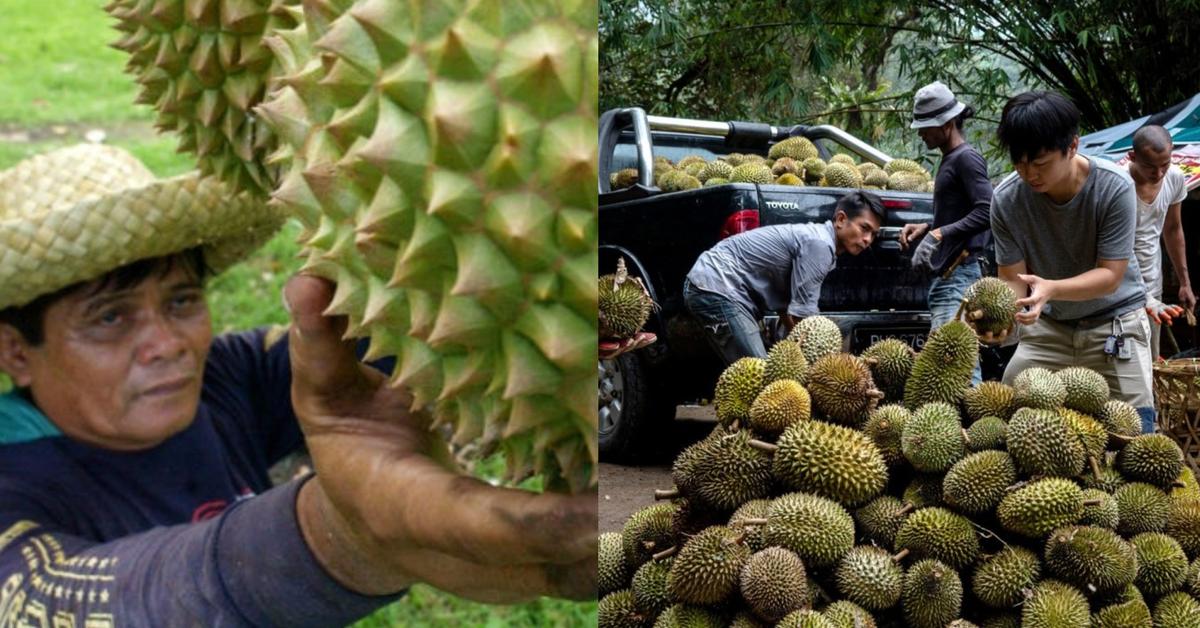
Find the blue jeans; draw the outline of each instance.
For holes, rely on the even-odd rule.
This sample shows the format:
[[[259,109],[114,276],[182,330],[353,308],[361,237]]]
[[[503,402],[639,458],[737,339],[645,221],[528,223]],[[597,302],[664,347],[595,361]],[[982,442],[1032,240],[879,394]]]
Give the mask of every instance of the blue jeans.
[[[931,316],[931,332],[952,320],[959,307],[966,289],[982,277],[981,269],[977,259],[972,255],[958,265],[949,277],[944,280],[940,274],[933,279],[928,292],[928,305]],[[977,361],[972,378],[972,385],[978,385],[982,380],[980,366]]]
[[[1157,431],[1156,422],[1156,410],[1152,407],[1138,407],[1136,409],[1141,419],[1143,434],[1152,434]]]
[[[711,345],[728,365],[743,357],[756,357],[765,358],[767,354],[761,335],[758,321],[741,305],[722,295],[694,288],[685,278],[683,297],[687,309],[704,327],[706,337]]]

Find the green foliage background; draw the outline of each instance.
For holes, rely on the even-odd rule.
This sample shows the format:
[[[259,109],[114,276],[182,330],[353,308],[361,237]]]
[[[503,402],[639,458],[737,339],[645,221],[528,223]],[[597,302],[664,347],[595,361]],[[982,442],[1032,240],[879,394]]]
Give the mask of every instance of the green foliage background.
[[[30,2],[26,0],[0,0],[0,141],[0,170],[40,152],[83,141],[88,131],[103,130],[106,142],[130,150],[158,176],[167,177],[187,172],[195,166],[190,155],[174,153],[175,138],[157,135],[151,127],[153,117],[150,108],[133,104],[136,91],[132,78],[123,73],[124,54],[106,46],[118,37],[102,8],[104,0],[56,0],[52,2]],[[419,584],[400,601],[357,623],[358,628],[381,628],[387,626],[595,626],[596,602],[576,603],[546,598],[520,605],[500,606],[476,604]],[[293,221],[255,255],[214,279],[209,286],[209,303],[217,333],[288,321],[280,296],[283,283],[300,265],[296,240],[300,227]],[[476,465],[475,475],[494,481],[502,475],[503,462],[497,457]]]

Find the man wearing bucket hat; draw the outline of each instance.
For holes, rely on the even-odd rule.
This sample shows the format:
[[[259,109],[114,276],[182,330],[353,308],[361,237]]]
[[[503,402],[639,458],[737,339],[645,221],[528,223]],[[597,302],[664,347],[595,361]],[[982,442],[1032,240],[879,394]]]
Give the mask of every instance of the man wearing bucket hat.
[[[982,276],[981,264],[984,251],[991,239],[989,216],[992,192],[985,161],[981,154],[965,140],[962,129],[964,120],[974,115],[974,110],[958,100],[945,84],[936,81],[919,89],[916,93],[911,128],[916,129],[927,148],[940,150],[942,157],[935,180],[933,196],[933,223],[906,224],[900,235],[900,246],[905,249],[917,240],[921,240],[912,257],[914,267],[932,272],[933,277],[927,296],[931,317],[931,329],[935,329],[952,320],[967,288]],[[981,371],[977,363],[973,377],[975,383],[981,382]]]
[[[595,596],[596,496],[537,495],[489,486],[453,471],[444,446],[404,389],[387,387],[383,373],[357,360],[354,344],[341,340],[346,321],[321,314],[333,296],[328,281],[295,276],[284,291],[292,323],[285,335],[259,330],[213,338],[203,294],[205,277],[231,265],[267,238],[282,221],[274,209],[247,196],[228,194],[217,182],[190,175],[157,182],[135,158],[116,148],[90,145],[57,150],[0,172],[0,367],[19,388],[0,400],[0,618],[60,626],[327,626],[351,623],[419,581],[482,602],[509,602],[547,594],[580,599]],[[303,441],[324,464],[319,473],[272,488],[266,468]]]

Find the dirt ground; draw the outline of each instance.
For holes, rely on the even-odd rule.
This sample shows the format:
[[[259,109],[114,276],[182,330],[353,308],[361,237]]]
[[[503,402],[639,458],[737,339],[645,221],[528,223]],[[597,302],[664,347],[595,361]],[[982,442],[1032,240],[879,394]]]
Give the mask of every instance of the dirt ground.
[[[670,489],[673,485],[670,475],[670,463],[682,448],[702,438],[712,430],[714,423],[703,421],[677,420],[669,440],[665,445],[659,459],[651,463],[639,466],[627,466],[601,462],[600,467],[599,500],[599,532],[620,532],[625,521],[634,512],[654,503],[653,494],[655,489]]]

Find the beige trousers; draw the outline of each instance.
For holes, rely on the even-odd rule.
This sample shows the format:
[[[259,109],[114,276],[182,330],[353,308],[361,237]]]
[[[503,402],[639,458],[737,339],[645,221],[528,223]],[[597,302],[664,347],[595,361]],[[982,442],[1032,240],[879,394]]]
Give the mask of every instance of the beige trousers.
[[[1122,325],[1126,345],[1130,350],[1130,359],[1123,360],[1108,356],[1103,351],[1105,339],[1112,333],[1113,323],[1109,321],[1087,327],[1064,324],[1041,316],[1033,325],[1019,325],[1019,341],[1017,349],[1004,371],[1003,382],[1011,385],[1017,374],[1028,368],[1041,367],[1054,371],[1071,366],[1087,367],[1103,375],[1109,384],[1111,398],[1126,401],[1136,408],[1153,408],[1152,364],[1150,350],[1150,323],[1144,309],[1140,307],[1119,317]]]

